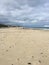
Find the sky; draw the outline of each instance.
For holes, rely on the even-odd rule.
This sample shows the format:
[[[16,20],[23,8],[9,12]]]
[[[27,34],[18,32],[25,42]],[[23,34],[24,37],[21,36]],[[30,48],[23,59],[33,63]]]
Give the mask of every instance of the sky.
[[[0,0],[0,25],[1,23],[4,24],[16,25],[29,26],[49,26],[49,0]]]

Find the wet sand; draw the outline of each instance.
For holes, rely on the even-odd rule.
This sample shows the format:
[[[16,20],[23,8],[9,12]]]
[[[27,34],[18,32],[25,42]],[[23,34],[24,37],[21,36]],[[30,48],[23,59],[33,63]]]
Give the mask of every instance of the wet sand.
[[[0,65],[49,65],[49,31],[39,30],[26,29],[18,28],[14,27],[16,28],[14,28],[10,27],[12,28],[1,28],[0,31]]]

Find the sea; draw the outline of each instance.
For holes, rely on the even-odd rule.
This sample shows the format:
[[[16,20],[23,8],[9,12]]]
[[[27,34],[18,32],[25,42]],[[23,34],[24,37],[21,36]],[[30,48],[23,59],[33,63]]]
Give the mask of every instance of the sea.
[[[22,27],[26,29],[30,28],[34,30],[49,30],[49,27]]]
[[[33,29],[44,30],[49,30],[49,27],[33,27]]]

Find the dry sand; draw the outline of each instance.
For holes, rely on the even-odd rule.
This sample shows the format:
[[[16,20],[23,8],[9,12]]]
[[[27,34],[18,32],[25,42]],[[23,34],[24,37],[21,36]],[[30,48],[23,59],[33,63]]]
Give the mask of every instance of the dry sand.
[[[37,30],[28,29],[14,28],[4,28],[6,29],[1,28],[0,31],[0,65],[49,65],[49,31]]]

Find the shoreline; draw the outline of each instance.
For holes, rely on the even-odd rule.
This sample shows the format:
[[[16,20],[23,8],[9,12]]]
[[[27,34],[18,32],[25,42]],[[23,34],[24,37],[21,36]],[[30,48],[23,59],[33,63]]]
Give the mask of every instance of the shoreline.
[[[28,30],[38,30],[45,31],[49,31],[49,29],[43,28],[30,28],[18,27],[4,27],[0,28],[1,29],[11,29],[11,28],[15,29],[19,29]]]

